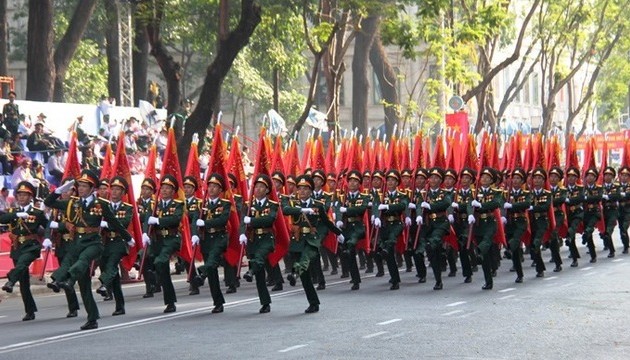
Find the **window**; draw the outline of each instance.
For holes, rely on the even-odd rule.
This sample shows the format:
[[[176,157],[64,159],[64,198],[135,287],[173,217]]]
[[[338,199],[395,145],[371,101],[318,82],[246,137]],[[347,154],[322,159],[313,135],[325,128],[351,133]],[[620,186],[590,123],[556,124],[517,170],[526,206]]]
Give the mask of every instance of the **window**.
[[[540,98],[539,85],[540,87],[539,81],[539,77],[538,73],[533,73],[531,77],[532,85],[531,83],[532,91],[532,104],[535,105],[539,105],[540,103]]]

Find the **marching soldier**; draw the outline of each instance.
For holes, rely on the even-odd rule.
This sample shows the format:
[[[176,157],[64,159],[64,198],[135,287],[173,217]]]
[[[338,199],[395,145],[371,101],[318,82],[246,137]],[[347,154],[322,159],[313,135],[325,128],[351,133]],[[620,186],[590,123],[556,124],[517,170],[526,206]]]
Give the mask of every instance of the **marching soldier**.
[[[562,260],[559,251],[561,244],[562,246],[559,230],[564,226],[565,220],[565,213],[563,209],[563,206],[566,200],[567,194],[567,189],[559,185],[564,175],[563,170],[559,167],[553,167],[549,173],[549,181],[551,186],[550,190],[552,195],[554,210],[554,215],[556,223],[556,228],[553,229],[549,244],[550,252],[551,250],[552,260],[555,264],[554,272],[558,272],[562,270]]]
[[[59,200],[60,194],[68,190],[74,185],[74,181],[68,182],[49,195],[44,202],[46,206],[64,211],[68,214],[68,221],[66,226],[73,235],[75,247],[71,256],[75,262],[68,269],[64,268],[57,276],[52,283],[48,284],[50,288],[57,292],[62,288],[67,291],[73,288],[75,282],[78,281],[82,299],[88,316],[87,322],[79,329],[83,330],[96,329],[98,325],[99,312],[92,293],[90,266],[93,261],[100,258],[103,250],[103,245],[100,234],[101,228],[101,221],[107,221],[109,229],[121,234],[124,241],[129,243],[131,236],[114,215],[108,201],[93,195],[94,191],[99,182],[98,178],[95,173],[85,168],[77,180],[77,197],[72,197],[68,200]]]
[[[586,183],[584,187],[584,203],[585,207],[584,214],[584,224],[583,243],[585,242],[589,250],[591,258],[590,262],[594,264],[597,260],[597,256],[592,236],[597,223],[601,218],[601,210],[600,203],[602,199],[603,191],[602,187],[595,183],[598,176],[598,172],[596,168],[591,168],[586,171],[585,178]]]
[[[146,291],[142,298],[149,298],[154,296],[154,292],[161,292],[154,265],[154,259],[149,247],[145,247],[138,255],[139,259],[145,258],[143,269],[140,269],[140,262],[137,263],[138,270],[141,271],[144,279]],[[146,178],[142,181],[140,196],[136,202],[138,209],[140,223],[143,224],[147,221],[148,217],[152,215],[155,208],[155,203],[154,196],[156,189],[156,185],[152,178]],[[142,253],[147,250],[146,254]]]
[[[171,313],[176,311],[175,304],[177,300],[170,273],[170,257],[181,248],[181,237],[179,231],[179,224],[181,223],[184,211],[184,202],[174,198],[178,188],[178,182],[174,176],[167,174],[162,177],[160,187],[160,197],[156,205],[156,210],[152,216],[147,217],[147,221],[144,224],[143,231],[143,247],[147,248],[151,244],[151,252],[154,258],[154,265],[162,287],[164,302],[166,306],[164,313]]]
[[[604,242],[604,247],[608,249],[609,251],[608,257],[611,258],[615,256],[615,248],[612,239],[612,235],[619,216],[619,207],[618,203],[621,199],[621,194],[620,185],[614,182],[616,175],[615,169],[609,166],[604,169],[604,179],[602,199],[602,203],[605,228],[605,233],[600,234]]]
[[[407,216],[415,220],[410,227],[410,234],[414,238],[410,238],[407,244],[407,251],[410,252],[415,264],[419,284],[420,283],[425,283],[427,271],[424,258],[425,246],[425,235],[422,226],[423,221],[422,208],[418,209],[416,204],[419,204],[426,199],[426,182],[428,175],[425,169],[419,168],[416,170],[415,185],[408,207]]]
[[[477,248],[481,257],[482,267],[484,273],[485,283],[481,289],[490,291],[493,287],[492,268],[492,249],[493,239],[497,230],[497,224],[493,212],[500,207],[503,200],[501,191],[491,188],[496,179],[496,170],[487,167],[482,170],[480,177],[480,187],[478,191],[476,199],[471,201],[471,205],[475,210],[476,215],[469,215],[468,220],[469,224],[475,224],[474,229],[474,236],[477,242]]]
[[[12,243],[10,255],[14,265],[7,275],[8,280],[1,290],[11,293],[16,282],[20,282],[20,292],[25,310],[25,315],[22,320],[27,321],[34,320],[37,308],[30,289],[30,280],[29,267],[32,262],[39,258],[42,245],[39,241],[39,230],[46,227],[47,220],[43,211],[34,207],[32,201],[36,193],[35,188],[32,184],[26,181],[21,181],[16,188],[16,198],[18,209],[10,208],[8,212],[0,216],[0,223],[9,225],[10,232],[9,237]],[[45,248],[50,249],[51,243],[50,240],[43,244]]]
[[[506,211],[507,224],[506,229],[506,236],[510,250],[514,269],[517,274],[516,283],[522,283],[523,279],[522,258],[522,249],[521,242],[525,233],[529,226],[526,212],[531,204],[531,192],[522,188],[527,179],[527,174],[522,168],[515,168],[512,173],[512,188],[506,193],[507,197],[506,201],[503,206]]]
[[[346,263],[349,269],[352,285],[351,290],[359,290],[361,279],[357,262],[356,255],[357,251],[356,247],[358,242],[366,236],[366,230],[364,220],[364,216],[369,200],[368,194],[362,194],[359,190],[361,179],[361,173],[357,171],[350,171],[347,176],[348,193],[340,198],[340,205],[336,210],[337,227],[343,229],[342,233],[344,241],[340,244],[342,257],[342,261]]]
[[[471,283],[472,279],[472,274],[471,257],[475,253],[470,251],[469,234],[469,227],[468,216],[473,214],[473,210],[469,203],[476,198],[472,186],[477,173],[473,170],[465,167],[461,172],[460,177],[460,189],[456,191],[451,207],[453,208],[455,220],[454,227],[458,239],[460,260],[465,283]]]
[[[301,280],[309,305],[304,313],[314,313],[319,311],[319,299],[313,285],[309,271],[310,263],[319,257],[319,250],[321,246],[320,238],[317,234],[319,229],[323,226],[337,234],[340,242],[345,241],[341,232],[329,219],[324,203],[311,197],[314,186],[313,180],[305,174],[297,178],[298,199],[290,201],[288,206],[283,207],[283,212],[292,217],[294,240],[291,246],[291,252],[294,259],[292,271],[287,277],[291,286],[295,285],[297,275]]]
[[[201,246],[204,257],[204,265],[199,268],[199,272],[204,274],[209,280],[210,290],[214,306],[212,313],[222,313],[224,309],[223,305],[225,301],[220,288],[218,269],[228,245],[228,239],[227,226],[230,215],[231,207],[230,201],[219,197],[225,188],[225,181],[223,177],[216,173],[212,173],[208,180],[207,195],[207,200],[205,204],[203,216],[196,221],[196,226],[199,227],[203,235],[201,240],[196,234],[192,236],[193,246]],[[191,282],[197,282],[198,287],[200,282],[198,277]]]
[[[385,175],[381,170],[376,170],[372,175],[371,189],[370,192],[371,198],[368,207],[372,213],[371,218],[372,224],[375,225],[375,220],[378,215],[378,204],[383,201],[383,184],[385,180]],[[376,252],[373,252],[369,254],[377,268],[376,277],[380,277],[384,276],[384,268],[383,259],[380,253]],[[370,268],[374,269],[370,265],[369,261],[367,265],[368,268],[366,273],[371,273]],[[376,225],[373,230],[371,234],[376,231]],[[375,239],[375,242],[379,243],[379,239]]]
[[[124,301],[122,290],[120,275],[118,270],[121,259],[128,254],[128,247],[134,247],[136,242],[132,239],[127,242],[125,242],[120,233],[110,230],[108,222],[103,220],[100,225],[103,230],[103,237],[104,249],[100,259],[101,273],[99,279],[102,285],[95,291],[105,298],[112,292],[116,303],[115,311],[111,314],[114,316],[125,314]],[[132,219],[133,213],[133,207],[128,203],[123,203],[122,198],[128,191],[128,183],[123,177],[117,176],[111,179],[110,188],[111,192],[110,203],[111,210],[122,226],[126,229],[129,225]]]
[[[454,198],[455,192],[455,185],[458,179],[458,174],[456,170],[452,169],[445,169],[444,174],[443,189],[449,193],[451,198]],[[457,250],[448,244],[445,250],[445,259],[448,264],[449,270],[448,277],[455,277],[457,272]],[[449,208],[447,211],[447,216],[450,224],[454,223],[453,209]],[[443,264],[443,269],[445,272],[445,268]]]
[[[444,171],[439,168],[435,167],[429,170],[429,189],[425,200],[420,203],[420,207],[426,211],[426,223],[424,224],[426,231],[426,249],[436,282],[433,289],[440,290],[443,288],[442,277],[442,261],[444,245],[443,240],[450,228],[450,224],[448,220],[446,211],[450,206],[452,202],[451,192],[440,188],[444,178]]]
[[[630,168],[626,166],[620,168],[619,172],[620,182],[619,217],[618,219],[619,223],[620,235],[623,246],[623,254],[628,254],[629,242],[628,229],[630,226]]]
[[[337,175],[334,173],[328,173],[326,177],[326,184],[331,195],[329,206],[332,207],[334,203],[338,201],[340,194],[342,194],[342,190],[337,188]],[[333,252],[324,246],[322,246],[322,258],[325,259],[327,258],[327,261],[324,261],[324,267],[327,268],[326,264],[330,264],[331,270],[330,275],[337,275],[339,266],[338,254]],[[341,278],[348,278],[348,271],[342,261],[341,266],[342,270],[342,274]]]
[[[530,208],[531,212],[531,235],[532,233],[531,248],[532,255],[536,266],[536,277],[543,277],[546,269],[541,254],[541,248],[545,234],[549,226],[548,212],[551,205],[552,195],[550,191],[543,188],[547,179],[547,175],[545,169],[538,168],[533,170],[532,177],[533,189],[531,193],[532,203]]]
[[[405,223],[409,228],[409,237],[407,241],[407,250],[403,253],[403,257],[406,267],[406,272],[413,272],[413,251],[409,251],[409,247],[413,245],[414,241],[412,237],[416,232],[411,229],[416,228],[412,220],[415,216],[415,208],[408,208],[406,211]],[[406,193],[408,198],[410,199],[409,206],[412,206],[415,182],[412,182],[413,170],[409,169],[403,169],[401,172],[401,185],[400,189]]]
[[[323,202],[326,209],[330,208],[332,204],[332,193],[323,191],[323,187],[326,181],[326,174],[321,170],[315,170],[312,175],[312,179],[314,186],[312,193],[313,199]],[[324,290],[326,283],[323,271],[328,270],[328,257],[322,251],[322,255],[312,262],[312,267],[311,271],[313,276],[317,279],[318,283],[317,290]],[[321,223],[320,224],[317,230],[318,243],[321,245],[328,234],[328,228]],[[336,259],[331,265],[336,274],[337,272]],[[324,262],[325,266],[322,269],[322,258],[325,258]]]
[[[270,312],[271,299],[265,281],[265,266],[269,254],[274,251],[274,245],[275,238],[273,227],[278,211],[279,204],[269,199],[268,196],[272,187],[271,179],[266,174],[259,174],[254,181],[254,187],[252,203],[243,219],[241,227],[241,234],[239,240],[242,245],[247,245],[247,254],[249,259],[249,269],[242,277],[248,282],[252,282],[255,276],[259,299],[262,306],[259,311],[261,313],[266,313]],[[245,228],[247,226],[249,235],[246,235]]]
[[[70,254],[72,254],[75,244],[72,236],[65,225],[67,221],[66,213],[58,209],[53,209],[51,213],[50,221],[46,230],[43,244],[45,248],[50,249],[48,246],[54,245],[54,250],[59,264],[64,264],[64,261],[69,261],[72,263]],[[79,308],[78,298],[73,288],[65,292],[66,299],[68,304],[68,309],[67,318],[77,317]],[[69,190],[61,194],[61,199],[66,201],[75,195],[75,190],[73,186]],[[62,185],[72,180],[71,178],[66,178],[62,180]]]
[[[575,238],[578,229],[584,218],[584,211],[582,207],[582,203],[584,200],[584,189],[582,185],[577,185],[577,181],[580,176],[580,173],[578,169],[574,167],[570,167],[566,172],[567,182],[567,196],[565,201],[567,210],[567,217],[568,227],[567,240],[572,260],[571,267],[577,267],[580,255],[576,245]]]
[[[188,215],[189,225],[190,223],[191,232],[196,235],[197,231],[195,224],[198,219],[201,218],[202,199],[197,198],[195,194],[198,187],[197,179],[193,176],[185,176],[183,180],[183,187],[185,199],[185,210]],[[197,277],[197,270],[195,264],[194,254],[190,263],[178,257],[178,260],[185,268],[186,273],[190,272],[189,279],[193,279]],[[203,285],[203,282],[199,283],[194,281],[190,281],[189,288],[189,295],[199,295],[199,287]],[[202,251],[203,258],[205,259],[207,255]]]
[[[237,266],[233,266],[223,259],[224,263],[224,280],[227,287],[226,294],[235,293],[237,289],[240,285],[239,280],[237,276]],[[235,175],[229,172],[228,177],[230,186],[232,191],[235,204],[235,209],[237,212],[239,220],[243,218],[243,199],[242,194],[238,194],[237,180]],[[239,258],[239,263],[243,260]]]
[[[279,263],[272,267],[268,262],[265,266],[267,274],[267,286],[271,286],[273,291],[279,291],[283,290],[283,286],[284,280],[280,268]],[[276,191],[277,198],[281,201],[286,201],[286,195],[283,194],[283,190],[285,185],[285,176],[281,172],[275,171],[271,177],[274,184],[274,188]]]
[[[374,224],[377,229],[381,227],[378,246],[380,256],[386,260],[390,276],[391,290],[399,290],[400,277],[395,257],[395,247],[398,236],[400,236],[403,230],[403,225],[401,218],[408,206],[409,200],[406,194],[397,190],[400,180],[400,176],[397,170],[391,170],[386,173],[386,192],[383,196],[383,201],[375,203],[376,208]]]

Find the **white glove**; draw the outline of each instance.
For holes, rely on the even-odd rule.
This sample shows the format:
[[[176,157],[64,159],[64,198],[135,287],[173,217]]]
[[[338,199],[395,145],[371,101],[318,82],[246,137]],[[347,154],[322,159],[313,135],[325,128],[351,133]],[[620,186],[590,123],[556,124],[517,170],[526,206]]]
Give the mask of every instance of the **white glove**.
[[[341,234],[337,236],[337,241],[341,244],[343,244],[345,241],[345,239],[343,235]]]
[[[52,248],[52,243],[50,239],[46,238],[42,243],[43,248],[46,248],[44,249],[48,250]]]
[[[385,210],[385,211],[389,210],[389,205],[387,204],[381,204],[378,206],[378,210]]]
[[[511,203],[507,202],[505,203],[504,204],[504,209],[510,209],[514,206]]]
[[[372,214],[370,220],[372,224],[374,224],[375,216],[373,215]]]
[[[530,211],[533,211],[533,206],[531,206],[527,209]]]
[[[314,214],[314,210],[311,208],[301,208],[301,212],[304,214],[309,215]]]
[[[342,207],[339,208],[340,213],[345,213],[347,212],[347,208],[342,206]]]
[[[604,200],[609,200],[609,196],[607,194],[603,194],[602,197]]]
[[[17,211],[16,216],[19,218],[24,219],[29,217],[27,216],[29,216],[27,212],[18,212]]]
[[[239,238],[239,243],[242,245],[246,245],[248,240],[247,239],[246,235],[245,234],[241,234]]]
[[[418,226],[422,225],[423,223],[423,217],[419,215],[419,216],[416,217],[416,222]]]
[[[622,197],[626,197],[626,193],[625,192],[621,192],[620,195]]]
[[[204,227],[205,225],[205,221],[202,219],[197,219],[196,224],[196,226],[200,227]]]
[[[135,245],[135,241],[132,237],[127,243],[128,246],[130,247],[134,247]]]
[[[151,225],[159,225],[159,218],[151,216],[148,219],[148,224]]]
[[[380,218],[375,218],[374,221],[374,225],[376,228],[380,228],[381,224],[381,222]]]
[[[199,245],[200,239],[197,235],[193,235],[191,238],[191,242],[193,246],[195,246]]]
[[[429,210],[431,209],[431,205],[427,202],[426,201],[421,203],[421,208],[423,208]]]
[[[588,198],[588,197],[586,194],[584,197],[584,200],[587,200]]]
[[[454,223],[455,220],[453,215],[452,214],[448,214],[448,217],[447,215],[448,220],[451,224]]]
[[[100,223],[100,227],[103,228],[108,228],[108,224],[107,221],[103,221],[103,219]]]
[[[456,202],[452,202],[451,207],[455,209],[458,209],[459,208],[459,204]]]
[[[474,199],[471,203],[472,208],[473,207],[480,208],[482,207],[482,205],[479,201],[475,200]]]
[[[151,244],[151,240],[149,236],[145,233],[143,233],[142,236],[142,241],[143,247],[146,247]]]
[[[407,227],[411,226],[412,222],[412,221],[410,217],[406,217],[405,220],[405,224]]]
[[[49,224],[50,229],[58,229],[59,227],[59,223],[55,221],[51,221]]]
[[[332,220],[335,221],[336,219],[336,214],[334,211],[332,214]]]
[[[416,209],[416,204],[412,202],[410,202],[408,206],[409,209]]]
[[[370,201],[369,203],[368,201],[368,207],[372,207],[373,205],[374,204]]]
[[[501,220],[504,225],[505,223],[506,225],[507,221],[506,217],[503,217],[502,215]]]
[[[565,200],[565,201],[568,205],[570,203],[570,199],[567,197]]]
[[[68,191],[68,190],[74,186],[74,180],[71,180],[62,185],[57,188],[56,188],[54,192],[57,194],[61,194]]]
[[[344,224],[342,221],[338,221],[337,220],[336,225],[338,228],[343,228]]]
[[[246,224],[250,224],[251,222],[251,217],[247,216],[245,216],[243,220],[244,223]]]
[[[468,218],[468,223],[470,224],[474,224],[476,221],[475,217],[473,216],[475,215],[469,215]]]

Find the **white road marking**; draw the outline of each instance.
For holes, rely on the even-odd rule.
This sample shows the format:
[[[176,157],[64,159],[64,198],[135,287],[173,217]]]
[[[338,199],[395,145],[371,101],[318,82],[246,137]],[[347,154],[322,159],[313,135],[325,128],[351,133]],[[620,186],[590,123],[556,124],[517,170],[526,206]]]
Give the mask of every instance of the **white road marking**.
[[[452,307],[461,305],[466,304],[466,301],[461,301],[452,303],[446,305],[446,307]]]
[[[379,323],[376,324],[378,325],[386,325],[397,322],[403,320],[401,319],[393,319]]]
[[[278,351],[278,352],[283,353],[287,352],[301,348],[308,346],[308,344],[299,344],[301,345],[297,345],[286,348]]]
[[[509,295],[508,295],[498,298],[500,300],[504,300],[515,297],[517,295],[511,294]]]
[[[585,267],[580,269],[582,271],[584,271],[589,270],[594,268],[591,266],[587,266],[589,267]]]
[[[571,283],[568,283],[560,286],[563,287],[569,287],[574,285],[575,283],[573,282],[569,282]]]
[[[584,275],[585,276],[590,276],[598,273],[598,271],[591,271],[593,272],[589,272]]]
[[[448,316],[463,312],[463,310],[453,310],[455,311],[451,311],[446,313],[440,314],[443,316]]]
[[[457,318],[466,318],[476,314],[480,312],[478,311],[472,311],[474,312],[467,313],[460,316]]]
[[[389,333],[386,331],[382,331],[380,332],[379,332],[363,336],[362,338],[365,339],[367,339],[383,335]]]
[[[611,261],[615,262],[619,262],[625,260],[623,259],[615,259]]]
[[[513,291],[517,289],[514,288],[505,288],[507,289],[503,289],[498,291],[499,293],[503,293]]]
[[[555,279],[557,279],[557,276],[551,276],[553,277],[549,277],[542,279],[546,281],[547,281]]]

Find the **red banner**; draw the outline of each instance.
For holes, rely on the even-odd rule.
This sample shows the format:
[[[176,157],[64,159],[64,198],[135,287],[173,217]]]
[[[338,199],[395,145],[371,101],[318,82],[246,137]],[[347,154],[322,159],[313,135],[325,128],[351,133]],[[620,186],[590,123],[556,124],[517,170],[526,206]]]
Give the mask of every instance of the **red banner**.
[[[577,150],[584,150],[586,146],[587,142],[590,138],[594,138],[597,151],[598,150],[602,150],[605,141],[607,144],[608,150],[615,149],[619,150],[623,149],[626,140],[630,134],[630,130],[623,131],[603,134],[599,134],[591,136],[581,136],[577,142]]]
[[[451,114],[446,114],[446,126],[453,129],[455,131],[467,135],[469,131],[469,127],[468,114],[465,112],[459,112]]]

